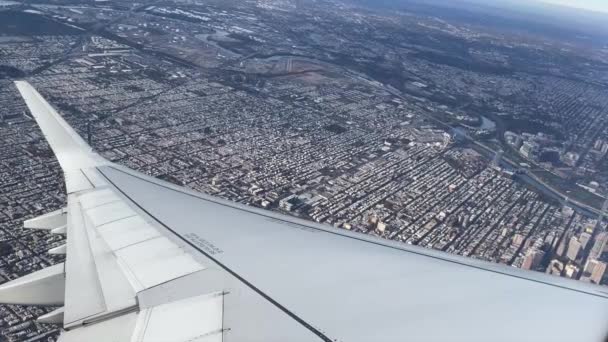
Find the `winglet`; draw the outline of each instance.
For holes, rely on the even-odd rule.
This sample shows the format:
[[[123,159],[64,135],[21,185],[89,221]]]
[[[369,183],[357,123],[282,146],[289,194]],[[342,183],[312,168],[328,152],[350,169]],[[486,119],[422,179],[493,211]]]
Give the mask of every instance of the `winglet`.
[[[93,167],[102,165],[108,163],[100,156],[92,151],[91,147],[74,131],[54,108],[26,81],[15,81],[15,84],[34,118],[38,124],[56,156],[64,172]]]

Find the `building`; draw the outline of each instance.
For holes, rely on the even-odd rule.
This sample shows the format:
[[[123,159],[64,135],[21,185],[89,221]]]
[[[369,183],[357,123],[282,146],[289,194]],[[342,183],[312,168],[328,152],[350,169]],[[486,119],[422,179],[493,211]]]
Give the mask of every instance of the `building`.
[[[575,265],[571,264],[567,264],[564,270],[564,275],[569,278],[573,279],[577,279],[579,272],[579,268]]]
[[[511,145],[516,149],[519,150],[521,147],[523,143],[523,139],[521,135],[515,133],[510,131],[506,131],[504,135],[506,142]]]
[[[608,240],[608,232],[602,232],[597,235],[595,242],[592,248],[590,253],[589,258],[594,259],[599,259],[603,253],[606,249],[607,244]]]
[[[500,164],[504,153],[502,150],[498,150],[495,154],[493,159],[492,164],[491,162],[492,167],[496,168],[500,167]]]
[[[588,282],[591,282],[596,284],[600,284],[606,273],[607,264],[603,262],[594,259],[590,259],[585,266],[584,272],[581,280]]]
[[[583,232],[580,236],[580,242],[583,249],[585,249],[591,238],[591,234],[587,233],[588,232]]]
[[[524,157],[535,160],[540,150],[540,147],[538,143],[531,141],[527,141],[522,144],[522,145],[519,151]]]
[[[380,221],[378,221],[376,229],[381,233],[384,233],[386,229],[386,224],[384,222]]]
[[[567,249],[567,245],[568,237],[566,236],[560,241],[558,246],[556,252],[557,255],[561,257],[565,256],[566,251]]]
[[[594,268],[590,278],[593,283],[598,284],[602,283],[602,281],[606,273],[607,265],[606,263],[597,261],[597,263]]]
[[[576,237],[572,237],[568,245],[568,249],[566,254],[567,258],[571,260],[571,261],[575,261],[578,257],[581,251],[582,244],[579,241]]]
[[[531,270],[536,268],[539,266],[543,259],[545,254],[543,251],[535,249],[530,249],[526,254],[521,268],[524,269]]]
[[[299,200],[295,194],[287,197],[279,201],[279,207],[284,210],[287,211],[292,211],[299,204]]]
[[[546,271],[546,273],[553,275],[561,276],[561,275],[563,271],[564,267],[563,263],[555,259],[550,262],[550,263]]]
[[[375,215],[370,215],[368,219],[368,222],[370,226],[376,226],[378,224],[379,220],[377,216]]]
[[[566,217],[571,217],[573,216],[575,212],[573,208],[570,206],[566,204],[562,207],[562,215],[564,215]],[[569,199],[566,199],[566,203],[568,200]]]
[[[523,138],[519,135],[518,134],[515,138],[514,144],[515,148],[520,149],[523,144]]]
[[[561,156],[561,158],[562,162],[569,166],[576,166],[577,163],[580,157],[578,153],[572,152],[568,152]]]
[[[521,246],[525,238],[523,235],[518,233],[514,235],[512,240],[513,244],[513,245],[518,247]]]

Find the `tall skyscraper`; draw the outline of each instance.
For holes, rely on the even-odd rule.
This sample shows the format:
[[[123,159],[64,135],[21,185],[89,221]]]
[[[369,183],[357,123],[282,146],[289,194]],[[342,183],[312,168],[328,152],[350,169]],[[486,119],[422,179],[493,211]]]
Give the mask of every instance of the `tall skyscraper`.
[[[587,282],[591,282],[596,284],[600,284],[606,273],[607,265],[606,263],[594,259],[590,259],[585,266],[584,273],[580,279]]]
[[[581,244],[583,249],[585,249],[590,241],[591,237],[591,234],[587,233],[588,232],[584,232],[580,235],[580,239],[579,240]]]
[[[603,204],[596,224],[595,228],[596,232],[601,226],[603,219],[608,211],[608,199],[605,200]]]
[[[597,263],[593,269],[593,271],[591,274],[590,278],[592,282],[596,284],[600,284],[601,283],[603,278],[606,273],[607,265],[606,263],[597,261]]]
[[[606,248],[608,241],[608,232],[602,232],[597,235],[589,256],[590,259],[599,259],[603,253]]]
[[[529,270],[534,269],[539,266],[543,258],[545,253],[543,251],[535,249],[530,249],[526,254],[522,265],[522,269],[527,269]]]
[[[568,247],[568,249],[566,254],[567,258],[573,261],[575,261],[578,257],[582,246],[577,237],[572,237],[569,242]]]
[[[502,158],[504,152],[501,150],[497,150],[499,151],[496,151],[494,158],[492,162],[492,166],[496,168],[500,167],[500,165]]]
[[[523,139],[521,135],[517,135],[515,139],[515,141],[514,145],[516,149],[520,149],[523,143]]]
[[[570,238],[571,238],[571,234],[568,232],[566,232],[566,233],[559,244],[556,251],[556,254],[561,257],[565,256]]]

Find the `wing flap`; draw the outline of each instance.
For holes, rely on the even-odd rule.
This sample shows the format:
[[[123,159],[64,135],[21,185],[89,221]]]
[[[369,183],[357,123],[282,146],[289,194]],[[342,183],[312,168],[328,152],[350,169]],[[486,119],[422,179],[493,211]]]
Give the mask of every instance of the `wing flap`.
[[[65,308],[61,307],[57,309],[42,316],[38,317],[37,321],[41,323],[50,324],[63,324],[64,320],[64,309]]]
[[[62,332],[57,342],[114,342],[132,342],[131,338],[135,329],[135,325],[138,317],[137,313],[129,313],[114,318],[67,331]]]
[[[64,291],[65,287],[64,274],[64,264],[60,263],[46,268],[6,283],[0,286],[0,303],[26,305],[58,306],[64,304]]]
[[[155,342],[180,341],[221,342],[223,334],[223,292],[202,295],[168,303],[145,309],[139,315],[133,339],[134,342]]]
[[[67,208],[63,208],[58,210],[45,214],[35,218],[24,221],[24,228],[31,229],[38,229],[51,230],[67,225]]]
[[[117,251],[116,254],[119,259],[133,277],[133,285],[140,291],[163,283],[204,269],[204,266],[195,260],[179,246],[175,244],[165,237],[157,237],[131,245]]]
[[[68,196],[68,221],[67,244],[66,273],[66,289],[65,312],[64,314],[66,326],[77,324],[85,318],[100,314],[106,311],[103,292],[98,279],[96,269],[96,265],[90,246],[86,228],[85,218],[79,204],[78,197],[73,194]]]
[[[67,265],[66,293],[78,293],[66,297],[64,320],[66,327],[72,327],[94,319],[114,313],[137,308],[137,293],[172,280],[205,269],[204,265],[195,260],[178,245],[169,239],[154,226],[153,221],[134,210],[129,202],[118,195],[106,185],[88,191],[70,194],[68,198],[69,205]]]

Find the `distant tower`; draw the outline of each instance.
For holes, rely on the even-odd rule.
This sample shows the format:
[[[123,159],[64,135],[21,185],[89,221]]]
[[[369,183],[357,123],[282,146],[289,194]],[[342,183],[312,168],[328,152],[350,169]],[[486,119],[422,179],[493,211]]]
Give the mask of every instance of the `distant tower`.
[[[608,209],[608,199],[605,200],[603,204],[594,230],[594,233],[600,228],[603,220],[606,215],[606,213]]]
[[[607,266],[607,264],[603,262],[597,262],[596,260],[596,264],[594,268],[590,278],[592,282],[596,284],[600,284],[602,281],[606,272]]]
[[[500,150],[496,151],[494,158],[492,162],[492,166],[498,168],[496,167],[500,167],[500,162],[501,162],[504,151]]]
[[[517,135],[516,137],[515,144],[515,148],[519,150],[521,147],[523,143],[523,139],[521,135]]]
[[[578,239],[576,238],[578,237],[572,236],[570,240],[568,245],[568,249],[566,254],[567,258],[575,262],[580,255],[582,245]]]
[[[575,212],[573,208],[570,206],[569,197],[566,196],[564,200],[563,205],[561,209],[561,213],[565,216],[563,217],[572,217],[572,214],[573,216]]]
[[[595,259],[599,259],[602,255],[603,254],[605,249],[608,242],[608,232],[602,232],[597,235],[595,242],[590,252],[589,257],[590,260]]]
[[[536,268],[541,262],[544,256],[544,252],[536,249],[530,249],[526,254],[521,268],[524,269],[528,269],[528,270]]]
[[[293,61],[291,57],[287,57],[284,62],[284,73],[288,74],[292,72]]]

